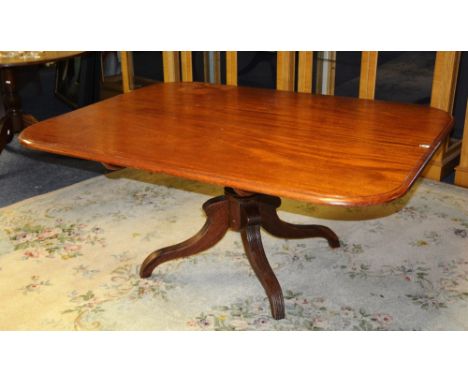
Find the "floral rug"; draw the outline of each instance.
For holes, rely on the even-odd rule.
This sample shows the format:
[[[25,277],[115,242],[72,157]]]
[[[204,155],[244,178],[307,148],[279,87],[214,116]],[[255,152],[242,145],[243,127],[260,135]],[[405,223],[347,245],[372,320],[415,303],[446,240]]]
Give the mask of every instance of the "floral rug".
[[[362,208],[321,207],[285,199],[279,215],[289,222],[327,225],[339,235],[342,245],[340,249],[330,249],[325,239],[287,240],[277,239],[263,232],[263,242],[269,259],[285,294],[286,319],[276,321],[271,318],[268,301],[243,252],[241,237],[230,231],[219,244],[202,254],[162,264],[149,279],[139,279],[139,265],[150,251],[187,239],[199,230],[206,219],[200,205],[209,198],[222,193],[221,188],[171,177],[132,170],[122,170],[0,209],[0,329],[6,330],[468,330],[468,190],[427,180],[419,181],[406,197],[385,206]]]

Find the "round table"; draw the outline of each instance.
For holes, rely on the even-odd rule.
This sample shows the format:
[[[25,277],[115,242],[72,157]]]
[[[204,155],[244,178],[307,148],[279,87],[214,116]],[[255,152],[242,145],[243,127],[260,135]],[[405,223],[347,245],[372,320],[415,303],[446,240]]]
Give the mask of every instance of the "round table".
[[[33,52],[12,52],[0,51],[0,75],[1,87],[5,116],[0,119],[0,154],[7,143],[11,141],[15,132],[19,132],[25,127],[38,121],[32,116],[23,114],[21,108],[21,101],[16,89],[15,68],[21,66],[42,64],[69,58],[84,53],[79,51],[55,51]]]

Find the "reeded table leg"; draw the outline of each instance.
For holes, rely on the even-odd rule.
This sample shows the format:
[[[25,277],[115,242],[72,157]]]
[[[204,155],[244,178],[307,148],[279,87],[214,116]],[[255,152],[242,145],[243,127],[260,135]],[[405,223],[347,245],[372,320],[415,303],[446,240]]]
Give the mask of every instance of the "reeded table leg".
[[[280,285],[271,267],[265,254],[261,239],[260,227],[257,223],[253,225],[248,225],[240,231],[245,251],[251,265],[263,287],[264,288],[269,300],[273,318],[278,320],[285,317],[284,300]]]
[[[273,318],[280,319],[285,318],[284,299],[280,285],[266,257],[261,239],[260,228],[261,226],[273,235],[284,238],[298,238],[321,237],[326,239],[332,248],[339,247],[340,243],[335,233],[328,228],[320,225],[297,225],[284,222],[278,216],[276,210],[281,204],[280,199],[276,197],[225,188],[225,195],[211,199],[202,206],[207,216],[206,224],[195,236],[179,244],[158,250],[149,255],[142,264],[140,271],[140,276],[145,278],[151,276],[152,271],[163,262],[196,254],[208,249],[222,239],[228,229],[240,232],[247,257],[254,271],[265,290],[270,303]]]

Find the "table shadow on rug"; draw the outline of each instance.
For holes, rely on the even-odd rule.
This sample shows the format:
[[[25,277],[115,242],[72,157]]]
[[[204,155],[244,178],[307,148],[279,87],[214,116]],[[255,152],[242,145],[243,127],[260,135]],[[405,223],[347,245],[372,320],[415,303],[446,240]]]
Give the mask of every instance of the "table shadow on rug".
[[[318,205],[286,198],[282,198],[282,203],[279,209],[281,211],[322,219],[331,220],[339,220],[352,221],[376,219],[392,215],[405,207],[411,199],[419,186],[421,182],[417,181],[407,194],[400,198],[391,202],[379,205],[350,207],[340,206],[332,206]],[[105,175],[110,179],[116,179],[123,178],[146,183],[173,188],[189,192],[193,192],[207,195],[207,199],[223,194],[223,188],[219,186],[199,182],[159,173],[151,173],[146,171],[127,168]]]

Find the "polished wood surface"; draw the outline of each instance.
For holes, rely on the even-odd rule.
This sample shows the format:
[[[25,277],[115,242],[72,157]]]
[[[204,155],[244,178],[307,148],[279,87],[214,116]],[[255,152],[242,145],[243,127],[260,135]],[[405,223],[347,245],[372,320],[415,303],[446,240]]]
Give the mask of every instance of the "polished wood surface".
[[[313,52],[307,51],[300,51],[298,54],[298,70],[297,91],[304,93],[312,93],[313,77]]]
[[[453,122],[447,112],[423,106],[259,89],[197,83],[167,83],[148,86],[39,123],[24,130],[19,139],[27,147],[128,167],[132,167],[250,191],[292,198],[320,204],[347,205],[368,205],[386,202],[404,195],[412,183],[450,130]]]
[[[235,51],[227,51],[226,54],[226,84],[236,86],[238,81],[238,77],[237,56],[237,52]]]
[[[451,113],[452,112],[458,75],[461,52],[457,51],[448,51],[446,52],[440,51],[436,53],[436,58],[434,70],[431,97],[431,106]]]
[[[277,51],[277,65],[276,88],[278,90],[283,90],[294,91],[295,75],[295,51]]]
[[[192,52],[190,51],[181,51],[180,54],[181,69],[182,81],[186,82],[190,82],[193,81],[193,71],[192,56]]]
[[[364,99],[374,99],[375,95],[376,82],[377,78],[378,51],[363,51],[361,57],[361,69],[360,73],[359,94],[359,98]]]
[[[133,56],[132,52],[122,51],[120,52],[121,60],[121,66],[122,82],[123,92],[128,93],[134,89],[134,75]]]
[[[28,65],[45,63],[49,62],[69,58],[83,53],[85,52],[79,51],[50,51],[38,52],[37,56],[32,56],[28,55],[17,57],[18,56],[9,57],[7,51],[0,51],[0,66],[6,67],[13,66],[21,66]]]
[[[163,57],[163,72],[164,82],[176,82],[180,81],[180,68],[179,51],[163,51],[162,55]]]

